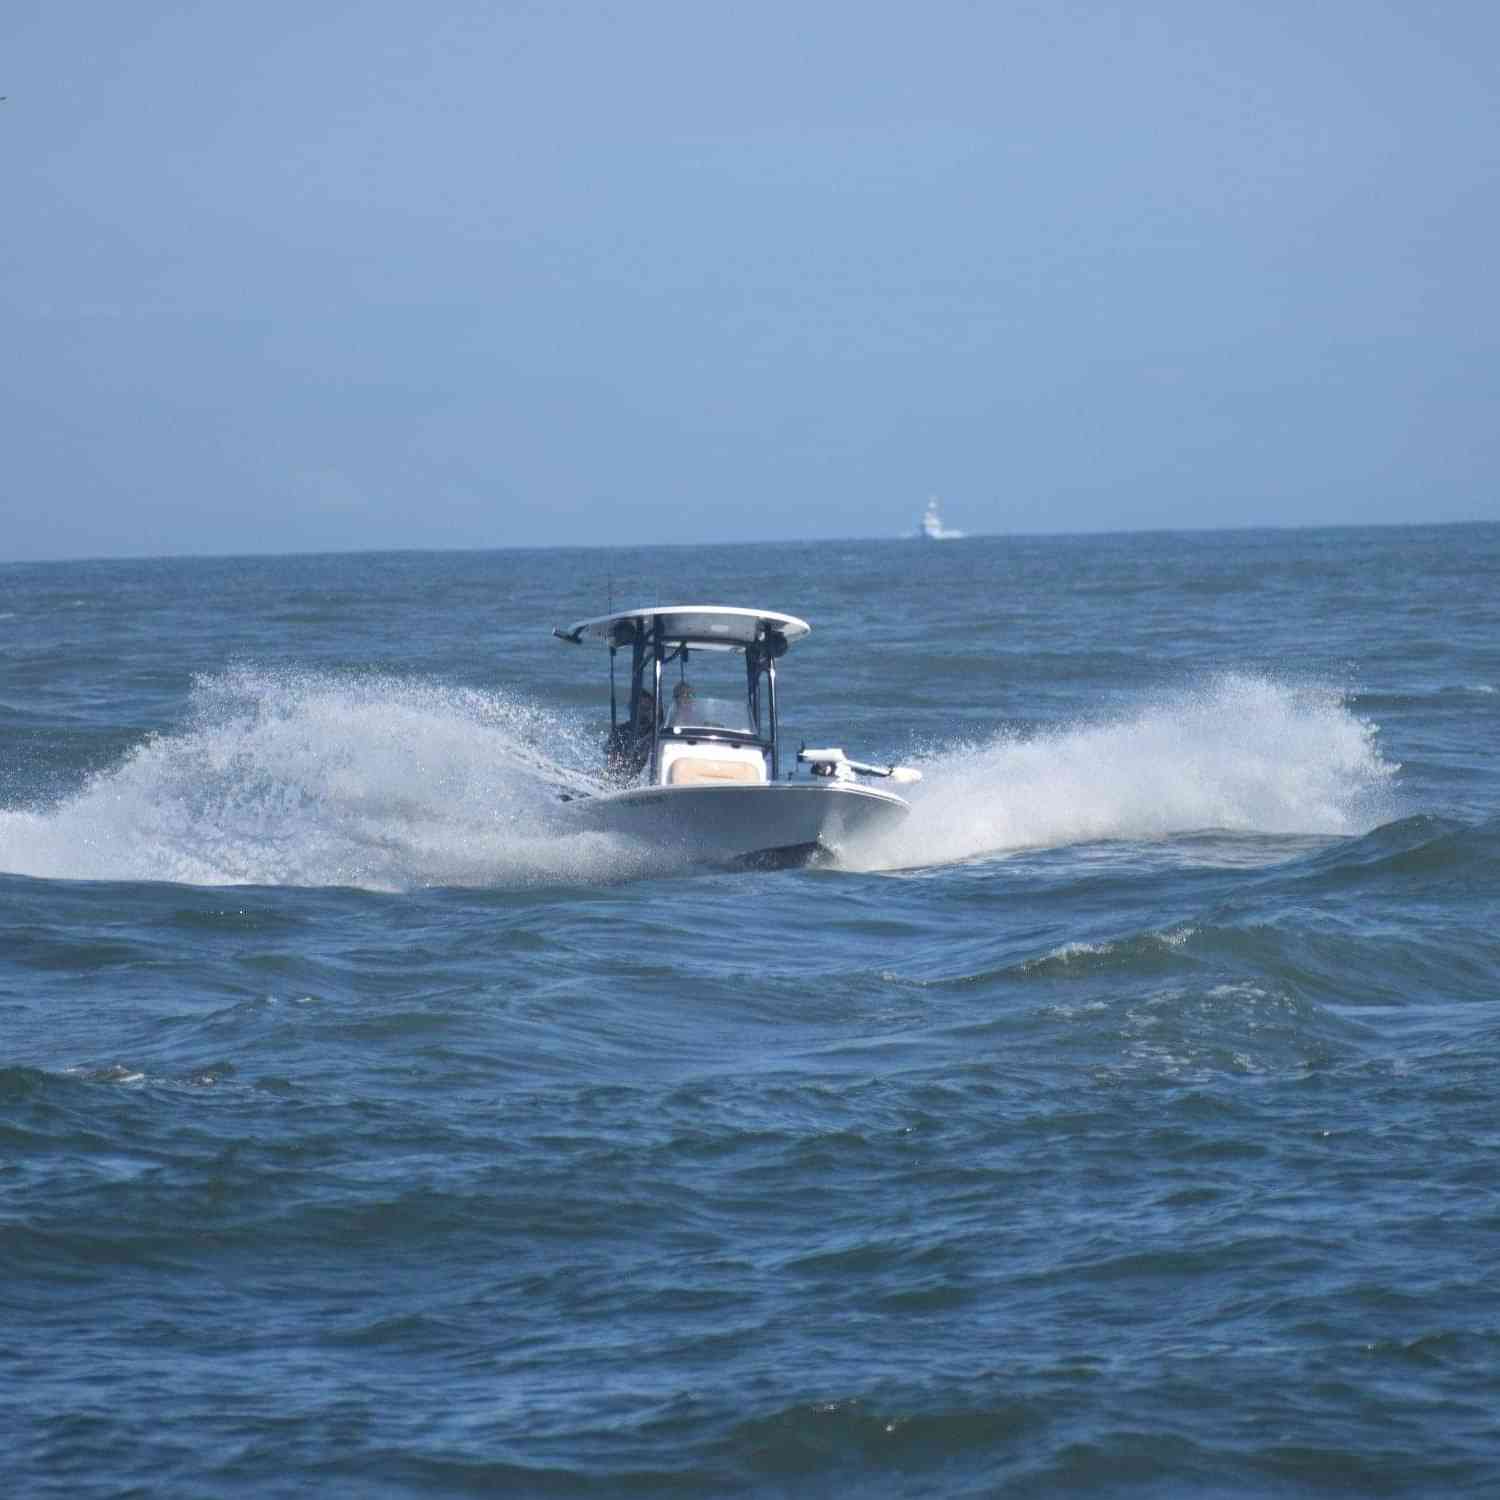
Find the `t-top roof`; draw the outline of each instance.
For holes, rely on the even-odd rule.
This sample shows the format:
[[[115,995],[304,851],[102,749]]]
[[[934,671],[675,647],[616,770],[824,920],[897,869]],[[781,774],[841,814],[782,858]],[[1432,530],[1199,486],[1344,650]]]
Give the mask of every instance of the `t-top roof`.
[[[812,627],[800,618],[773,611],[711,605],[692,604],[629,609],[579,622],[553,634],[574,643],[581,643],[585,638],[618,645],[631,638],[632,631],[621,627],[633,626],[651,629],[659,618],[663,639],[740,649],[775,631],[789,644],[807,635]]]

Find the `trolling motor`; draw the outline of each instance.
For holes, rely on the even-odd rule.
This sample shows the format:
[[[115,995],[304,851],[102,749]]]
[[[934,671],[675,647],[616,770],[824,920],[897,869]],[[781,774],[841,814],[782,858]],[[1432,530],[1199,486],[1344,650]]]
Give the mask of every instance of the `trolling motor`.
[[[797,761],[808,766],[812,775],[839,781],[853,781],[857,775],[873,776],[891,779],[899,783],[913,783],[921,780],[921,772],[914,768],[898,765],[878,766],[850,759],[841,748],[809,749],[804,744],[798,751]]]

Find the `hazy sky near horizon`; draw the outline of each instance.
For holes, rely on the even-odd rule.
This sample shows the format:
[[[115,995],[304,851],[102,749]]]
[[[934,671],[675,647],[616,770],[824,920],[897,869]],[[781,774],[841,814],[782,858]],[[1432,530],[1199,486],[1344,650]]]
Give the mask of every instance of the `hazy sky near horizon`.
[[[0,19],[1,315],[4,331],[0,558],[878,536],[912,529],[929,494],[942,496],[946,523],[976,532],[1500,519],[1500,6],[1365,0],[959,3],[472,3],[9,0]]]

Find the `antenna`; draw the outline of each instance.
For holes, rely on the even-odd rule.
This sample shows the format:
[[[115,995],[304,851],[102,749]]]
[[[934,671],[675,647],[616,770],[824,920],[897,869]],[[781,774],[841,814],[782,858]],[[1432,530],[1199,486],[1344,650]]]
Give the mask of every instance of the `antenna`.
[[[611,704],[611,729],[617,726],[617,709],[615,667],[616,647],[613,637],[613,627],[611,627],[609,653]],[[613,577],[608,574],[607,597],[608,602],[607,613],[613,614]]]

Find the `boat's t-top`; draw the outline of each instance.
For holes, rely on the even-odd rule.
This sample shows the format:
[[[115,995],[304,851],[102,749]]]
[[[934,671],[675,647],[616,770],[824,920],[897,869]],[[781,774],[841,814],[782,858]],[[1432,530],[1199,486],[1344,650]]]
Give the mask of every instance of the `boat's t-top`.
[[[663,786],[725,783],[766,784],[780,778],[776,692],[776,663],[792,643],[808,634],[811,627],[802,619],[772,611],[705,605],[674,605],[626,610],[584,621],[553,633],[567,641],[599,640],[609,647],[611,666],[611,729],[608,748],[608,771],[618,780],[633,780],[649,769],[648,783]],[[626,649],[630,653],[628,702],[621,715],[615,679],[615,656]]]

